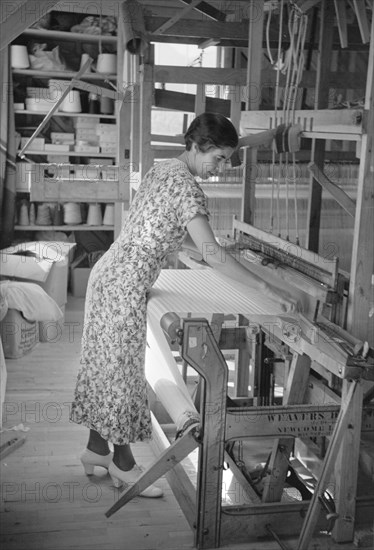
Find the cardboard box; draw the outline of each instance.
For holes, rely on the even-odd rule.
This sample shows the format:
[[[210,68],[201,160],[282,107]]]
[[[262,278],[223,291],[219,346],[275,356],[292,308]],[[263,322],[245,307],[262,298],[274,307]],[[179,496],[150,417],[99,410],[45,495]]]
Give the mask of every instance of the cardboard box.
[[[74,297],[85,297],[86,293],[87,286],[88,280],[91,270],[91,268],[79,267],[75,267],[71,269],[71,292]]]
[[[3,320],[0,323],[0,331],[3,349],[5,358],[14,359],[20,358],[31,351],[39,341],[39,329],[38,322],[26,320],[20,312],[14,309],[9,309]]]

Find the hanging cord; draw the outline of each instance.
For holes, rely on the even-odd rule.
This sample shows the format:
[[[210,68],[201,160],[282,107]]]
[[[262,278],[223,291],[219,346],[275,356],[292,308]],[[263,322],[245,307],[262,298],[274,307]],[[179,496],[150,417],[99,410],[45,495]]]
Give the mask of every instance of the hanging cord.
[[[305,62],[304,49],[308,23],[308,19],[306,15],[300,17],[300,24],[299,33],[300,39],[295,86],[295,92],[292,107],[292,123],[295,123],[295,112],[297,93],[301,80]],[[297,197],[296,166],[296,156],[294,152],[292,154],[293,177],[294,195],[294,208],[295,222],[296,244],[300,245],[299,232]]]
[[[288,24],[290,39],[290,45],[287,60],[287,72],[285,94],[283,105],[283,121],[287,126],[290,121],[290,109],[293,99],[293,83],[295,60],[295,49],[294,38],[297,32],[297,22],[294,16],[294,11],[291,11]],[[286,240],[289,241],[289,158],[288,153],[285,153],[285,159],[284,174],[285,193],[286,215]]]
[[[279,19],[278,48],[277,54],[276,73],[274,117],[275,125],[276,127],[278,123],[277,119],[278,115],[279,89],[279,84],[281,65],[281,52],[282,32],[283,22],[284,4],[284,0],[281,0],[280,14]],[[270,215],[270,232],[273,233],[274,227],[274,204],[275,182],[275,150],[273,146],[272,155],[272,168],[271,172],[272,182],[271,196]],[[277,214],[278,236],[280,232],[280,219],[279,206],[280,184],[279,175],[278,173],[277,188]]]
[[[288,22],[288,27],[290,39],[290,45],[287,53],[285,57],[285,66],[282,72],[286,72],[286,84],[284,89],[283,112],[283,121],[287,126],[289,123],[289,114],[292,97],[292,81],[295,56],[295,36],[297,31],[296,26],[296,22],[294,16],[294,10],[291,10]],[[285,164],[283,168],[283,158],[280,154],[280,166],[281,174],[284,179],[285,191],[286,225],[286,240],[289,240],[289,197],[288,174],[289,165],[288,160],[288,152],[285,155]]]
[[[290,46],[287,57],[287,68],[286,85],[284,93],[283,114],[285,125],[295,123],[295,112],[297,96],[305,61],[304,56],[304,48],[307,28],[308,18],[292,5],[288,26],[290,38]],[[294,201],[296,244],[299,245],[298,215],[297,206],[296,164],[296,158],[295,153],[292,153],[292,174],[294,193]],[[287,241],[289,230],[289,210],[288,206],[289,198],[288,185],[289,173],[290,175],[288,153],[286,153],[286,173],[285,177],[286,193],[286,209]]]
[[[274,59],[273,59],[270,47],[270,38],[269,34],[271,18],[272,14],[272,7],[270,6],[267,20],[266,31],[266,39],[267,51],[270,63],[272,64],[270,65],[274,65]]]
[[[99,22],[100,33],[99,36],[99,55],[103,54],[102,53],[102,7],[100,11]]]

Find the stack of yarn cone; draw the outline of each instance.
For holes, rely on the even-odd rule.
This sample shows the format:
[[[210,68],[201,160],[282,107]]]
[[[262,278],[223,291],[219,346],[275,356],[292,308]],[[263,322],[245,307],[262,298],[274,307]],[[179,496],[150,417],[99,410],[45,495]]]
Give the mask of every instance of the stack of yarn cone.
[[[103,225],[114,225],[114,204],[108,203],[105,208],[104,216],[103,221]]]
[[[27,226],[30,224],[29,217],[29,212],[28,201],[24,198],[21,202],[20,208],[19,212],[18,223],[21,226]]]
[[[39,204],[37,210],[36,225],[52,225],[52,221],[50,208],[49,204],[44,203],[40,203],[42,204]]]
[[[87,220],[87,224],[93,226],[98,226],[102,225],[102,218],[101,205],[97,203],[95,204],[90,204],[89,206]]]
[[[79,203],[65,203],[64,206],[64,223],[68,225],[77,225],[82,223],[82,219],[80,205]]]

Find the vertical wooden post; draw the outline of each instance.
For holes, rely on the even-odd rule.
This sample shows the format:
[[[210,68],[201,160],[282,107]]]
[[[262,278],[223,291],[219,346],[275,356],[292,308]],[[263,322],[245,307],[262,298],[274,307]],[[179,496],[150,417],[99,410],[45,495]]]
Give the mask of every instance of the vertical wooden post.
[[[258,110],[260,106],[261,96],[261,69],[262,53],[264,10],[264,0],[250,0],[248,8],[249,12],[248,60],[247,69],[246,104],[246,110]],[[242,221],[249,223],[253,223],[255,204],[255,188],[257,172],[257,150],[244,148],[244,160],[243,179],[244,185],[242,207]]]
[[[374,207],[373,184],[374,162],[373,141],[374,113],[374,19],[372,17],[371,34],[365,100],[365,129],[362,136],[361,145],[361,157],[358,180],[354,233],[351,266],[347,323],[347,328],[354,336],[368,341],[371,346],[374,342],[374,316],[369,317],[370,310],[373,306],[373,289],[372,280],[374,269],[373,235],[374,221]],[[354,532],[355,504],[359,454],[361,435],[361,424],[363,397],[362,387],[358,385],[350,412],[349,421],[349,428],[343,438],[342,447],[335,465],[335,477],[338,481],[336,491],[337,510],[339,517],[334,526],[333,537],[338,542],[352,541]],[[344,381],[342,397],[343,403],[348,390],[346,381]],[[350,457],[349,462],[345,457]]]
[[[153,47],[148,48],[148,57],[143,59],[139,69],[140,73],[140,101],[139,105],[140,109],[140,133],[139,148],[140,178],[141,180],[153,164],[154,158],[153,152],[151,146],[151,123],[154,87],[154,74],[153,51]]]
[[[206,100],[205,89],[205,85],[206,84],[202,83],[201,84],[197,84],[196,88],[195,105],[195,116],[197,116],[205,112],[206,110]]]
[[[265,478],[264,489],[262,497],[263,502],[273,502],[281,500],[282,495],[289,465],[289,459],[293,446],[293,441],[289,438],[275,439],[269,465],[270,474]],[[290,405],[299,403],[303,403],[309,377],[311,360],[308,356],[295,353],[292,360],[283,398],[283,405]]]
[[[140,95],[139,72],[139,56],[132,56],[131,73],[131,85],[132,91],[131,114],[131,133],[130,156],[130,167],[131,171],[134,176],[140,177],[139,170],[139,159],[140,127]],[[132,190],[130,202],[135,191]],[[130,179],[131,187],[134,182]]]
[[[330,30],[333,28],[334,16],[334,7],[332,3],[322,0],[321,6],[320,29],[318,53],[317,77],[315,91],[315,109],[323,109],[328,108],[329,94],[329,80],[333,34]],[[322,188],[316,180],[312,177],[310,191],[308,209],[306,248],[315,252],[319,251],[319,242],[320,220],[322,197]],[[312,159],[322,167],[324,164],[325,152],[325,140],[312,140]]]
[[[338,517],[334,525],[333,533],[333,537],[336,542],[348,542],[353,540],[354,534],[358,467],[361,436],[362,411],[363,395],[362,384],[358,383],[354,396],[353,395],[348,420],[348,428],[345,432],[339,453],[335,463],[335,500]],[[345,402],[351,382],[343,380],[342,402]]]
[[[118,166],[118,190],[120,202],[115,202],[115,222],[114,233],[115,239],[118,235],[129,207],[130,197],[130,175],[126,152],[130,149],[129,132],[129,125],[130,121],[129,112],[129,99],[128,95],[125,91],[127,87],[129,79],[129,70],[130,56],[125,47],[123,37],[123,31],[122,18],[119,18],[119,22],[117,44],[117,88],[119,92],[125,92],[123,99],[116,102],[115,109],[115,113],[117,117],[118,133],[118,145],[116,159],[116,163]]]
[[[232,123],[238,132],[239,134],[240,126],[241,104],[241,86],[236,84],[233,88],[233,96],[230,102],[230,118]],[[234,51],[235,56],[234,63],[234,67],[240,69],[240,64],[241,52],[240,48],[235,48]]]
[[[226,410],[226,400],[228,376],[228,371],[226,363],[219,349],[209,324],[205,319],[184,320],[183,330],[184,334],[183,341],[182,356],[204,379],[204,389],[201,409],[203,418],[203,435],[202,446],[199,453],[199,459],[197,501],[196,547],[200,549],[220,547],[221,509],[222,475],[224,454]]]
[[[371,27],[371,38],[369,54],[364,114],[365,118],[364,130],[361,141],[361,157],[359,170],[354,231],[351,266],[347,323],[348,330],[359,339],[368,341],[370,345],[374,346],[374,315],[369,316],[371,310],[374,306],[374,287],[373,283],[374,263],[373,237],[374,223],[374,203],[373,186],[374,164],[373,137],[374,127],[374,18],[373,16]]]

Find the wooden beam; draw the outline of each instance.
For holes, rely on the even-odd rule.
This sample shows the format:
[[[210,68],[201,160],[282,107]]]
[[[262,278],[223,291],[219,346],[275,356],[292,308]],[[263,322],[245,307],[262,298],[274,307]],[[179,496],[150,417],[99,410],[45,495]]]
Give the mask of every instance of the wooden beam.
[[[144,176],[152,166],[154,160],[151,145],[151,113],[153,101],[154,82],[153,73],[153,65],[148,63],[140,66],[140,102],[139,106],[140,112],[140,136],[139,149],[140,179],[142,180]]]
[[[348,214],[353,217],[355,216],[356,204],[354,200],[349,197],[340,187],[332,182],[325,174],[320,166],[313,162],[312,162],[307,165],[309,170],[313,175],[314,179],[325,189],[329,192]]]
[[[154,105],[161,108],[172,110],[178,110],[184,112],[195,112],[195,95],[172,91],[170,90],[165,90],[155,89],[153,99]],[[206,111],[216,112],[228,117],[230,116],[230,101],[218,98],[213,98],[208,96],[206,99]]]
[[[353,4],[355,9],[357,19],[363,43],[365,44],[370,41],[370,33],[367,15],[366,10],[366,5],[365,0],[353,0]]]
[[[247,69],[239,68],[185,67],[166,65],[155,65],[154,70],[155,82],[168,83],[178,83],[197,84],[201,83],[234,86],[246,86],[247,82]],[[358,71],[353,73],[339,72],[334,72],[330,74],[330,81],[331,87],[355,89],[361,89],[365,87],[366,81],[365,75]],[[261,74],[261,88],[266,88],[275,86],[276,82],[276,72],[272,69],[262,69]],[[316,76],[316,71],[304,71],[302,77],[300,84],[300,88],[315,88]],[[286,76],[280,74],[279,84],[281,87],[285,84]],[[30,70],[26,72],[16,71],[20,74],[29,74]],[[339,111],[344,115],[343,110]]]
[[[338,0],[334,0],[335,9],[338,28],[339,35],[342,48],[347,48],[348,44],[347,35],[347,23],[346,8],[345,3]]]
[[[195,10],[201,13],[205,16],[210,18],[216,21],[225,21],[226,17],[226,14],[205,1],[203,1],[194,6]],[[179,0],[185,4],[191,4],[192,0]]]
[[[369,314],[372,307],[374,286],[373,285],[374,259],[373,243],[374,209],[373,182],[374,164],[373,142],[374,112],[374,16],[371,25],[371,40],[369,53],[365,102],[365,112],[367,116],[365,123],[365,131],[362,136],[361,147],[361,160],[359,169],[354,232],[353,240],[347,320],[348,331],[362,340],[367,340],[372,347],[374,343],[374,316]]]
[[[249,13],[248,38],[248,52],[246,94],[246,110],[255,110],[259,109],[260,103],[261,72],[262,58],[262,48],[257,46],[262,43],[264,16],[264,0],[251,0],[248,7]],[[248,223],[252,223],[254,218],[255,198],[255,187],[257,171],[257,153],[256,149],[245,149],[243,163],[243,191],[242,210],[241,217],[243,222]]]
[[[2,3],[1,16],[0,49],[5,48],[25,30],[36,22],[42,17],[54,9],[55,4],[58,4],[58,0],[38,0],[38,2],[31,0],[26,0],[19,3],[12,3],[10,2]]]
[[[203,84],[198,84],[197,86],[195,100],[195,116],[197,116],[205,112],[206,110],[206,104],[205,85]]]
[[[165,476],[174,495],[189,524],[191,529],[193,529],[196,519],[196,491],[187,473],[182,464],[178,463],[173,468],[166,472]],[[152,436],[151,445],[157,457],[168,448],[171,446],[169,441],[153,413],[151,413],[153,431]]]
[[[226,68],[196,67],[188,67],[161,65],[156,65],[154,69],[155,82],[169,83],[206,84],[233,85],[240,85],[244,86],[246,83],[246,69]]]
[[[248,21],[234,22],[221,21],[193,20],[184,19],[173,24],[172,27],[168,28],[160,35],[157,30],[168,22],[168,18],[149,16],[145,15],[144,19],[146,29],[152,40],[157,40],[162,36],[179,36],[181,41],[185,37],[203,39],[208,37],[221,39],[244,40],[248,39]],[[260,41],[262,44],[262,35]]]
[[[309,546],[312,536],[317,525],[318,517],[320,511],[321,505],[318,498],[323,495],[327,487],[330,480],[340,448],[343,437],[345,432],[348,428],[353,398],[358,385],[358,381],[350,382],[346,398],[342,405],[336,425],[332,436],[329,445],[322,468],[321,475],[316,485],[300,535],[297,547],[297,550],[307,550]]]
[[[162,24],[157,29],[153,31],[156,34],[161,34],[171,27],[178,21],[186,16],[200,1],[201,0],[190,0],[190,2],[187,7],[186,7],[182,10],[180,10],[172,17]]]
[[[322,0],[321,8],[320,27],[320,32],[318,50],[317,75],[315,94],[315,109],[324,109],[328,107],[329,97],[329,89],[330,59],[332,47],[332,34],[331,30],[334,18],[333,3]],[[315,252],[319,251],[319,241],[322,195],[322,189],[318,182],[312,179],[310,183],[310,196],[308,205],[307,234],[306,238],[307,248]],[[312,147],[312,158],[323,167],[325,156],[325,140],[313,140]]]
[[[210,21],[195,19],[186,19],[176,23],[162,34],[153,33],[158,27],[169,20],[165,17],[149,16],[145,15],[144,19],[147,32],[151,34],[152,41],[164,43],[170,43],[181,42],[185,44],[193,44],[197,45],[203,40],[208,38],[218,40],[220,45],[226,47],[233,47],[246,48],[248,44],[248,19],[244,18],[240,21],[232,22],[224,21]],[[349,50],[360,51],[364,51],[368,48],[362,42],[360,33],[356,25],[348,25],[347,27]],[[340,40],[337,27],[331,27],[330,29],[334,49],[341,49]],[[278,36],[270,30],[270,39],[269,44],[270,48],[275,49],[278,47]],[[258,48],[261,43],[263,48],[268,47],[262,36],[257,46]],[[306,41],[305,49],[316,46]],[[246,8],[246,15],[249,9]]]
[[[333,537],[336,542],[348,542],[353,540],[354,532],[354,521],[351,520],[356,517],[356,500],[358,468],[360,449],[362,417],[362,409],[363,397],[362,384],[357,384],[348,413],[348,426],[344,434],[340,450],[334,467],[335,473],[334,478],[336,482],[335,495],[335,503],[338,514],[338,518],[335,522],[333,530]],[[344,379],[342,391],[342,403],[349,399],[349,394],[351,383]]]
[[[289,465],[289,460],[293,445],[293,441],[286,438],[275,439],[269,465],[270,474],[264,479],[264,489],[262,497],[262,502],[271,502],[280,501],[281,499]],[[283,405],[290,405],[304,402],[304,398],[307,387],[309,376],[311,360],[308,356],[295,353],[294,352],[283,398]]]

